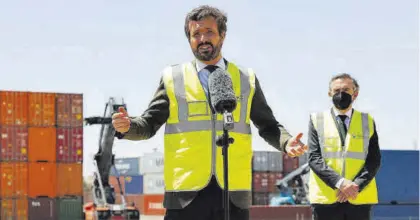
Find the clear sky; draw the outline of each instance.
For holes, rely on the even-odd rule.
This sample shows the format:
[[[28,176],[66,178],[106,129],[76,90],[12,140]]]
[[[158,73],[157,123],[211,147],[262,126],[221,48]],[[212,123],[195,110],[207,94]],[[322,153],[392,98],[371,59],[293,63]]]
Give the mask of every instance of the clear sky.
[[[0,89],[79,93],[84,93],[84,116],[101,115],[108,96],[124,97],[131,115],[139,115],[145,110],[159,82],[161,70],[167,65],[188,61],[193,59],[183,28],[186,13],[199,4],[213,4],[228,13],[228,30],[222,54],[229,60],[245,66],[254,68],[267,98],[279,122],[285,125],[291,133],[303,132],[305,142],[310,112],[323,110],[331,106],[331,100],[327,95],[329,77],[339,72],[347,72],[355,76],[361,86],[360,96],[354,105],[358,110],[371,112],[377,122],[381,149],[415,149],[418,141],[419,80],[418,31],[418,1],[412,0],[397,1],[381,0],[362,1],[358,0],[336,1],[331,0],[265,1],[236,0],[232,1],[176,1],[92,0],[55,1],[2,0],[0,6]],[[163,149],[163,128],[153,139],[141,142],[115,141],[115,152],[118,157],[139,156],[153,148]],[[90,156],[98,149],[99,126],[91,126],[84,129],[85,175],[89,175],[92,169]],[[274,150],[260,138],[254,128],[254,150]]]

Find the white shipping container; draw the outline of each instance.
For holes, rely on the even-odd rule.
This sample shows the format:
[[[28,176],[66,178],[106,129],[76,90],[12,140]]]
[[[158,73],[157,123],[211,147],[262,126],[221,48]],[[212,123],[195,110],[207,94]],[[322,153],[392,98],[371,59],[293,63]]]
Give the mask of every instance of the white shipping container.
[[[159,152],[154,152],[152,153],[148,153],[141,157],[140,169],[140,173],[142,174],[157,173],[163,173],[164,171],[164,154]]]
[[[162,173],[148,173],[143,176],[143,194],[164,194],[165,190],[164,179],[164,174]]]

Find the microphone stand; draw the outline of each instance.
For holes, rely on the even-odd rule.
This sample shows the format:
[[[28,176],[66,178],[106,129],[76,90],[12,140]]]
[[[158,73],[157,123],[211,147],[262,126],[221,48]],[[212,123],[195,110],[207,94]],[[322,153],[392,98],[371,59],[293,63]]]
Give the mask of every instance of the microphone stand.
[[[229,220],[230,218],[229,195],[228,174],[228,150],[229,144],[233,144],[234,140],[232,137],[229,137],[229,130],[232,130],[234,127],[234,122],[232,113],[227,111],[228,110],[224,110],[223,117],[223,133],[222,135],[217,137],[216,144],[218,146],[222,147],[223,162],[224,176],[224,182],[223,201],[225,213],[224,212],[225,216],[224,220]]]

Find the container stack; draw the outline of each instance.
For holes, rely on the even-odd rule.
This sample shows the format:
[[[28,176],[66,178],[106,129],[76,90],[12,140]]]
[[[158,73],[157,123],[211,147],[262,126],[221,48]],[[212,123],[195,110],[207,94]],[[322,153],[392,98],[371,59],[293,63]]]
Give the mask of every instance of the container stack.
[[[82,219],[82,195],[83,191],[82,170],[83,146],[83,98],[81,94],[64,94],[15,91],[0,91],[0,129],[1,133],[0,152],[0,192],[1,198],[0,219]]]
[[[164,181],[163,169],[164,165],[163,158],[163,154],[158,152],[145,154],[144,156],[135,158],[121,158],[115,159],[115,165],[120,175],[120,181],[128,203],[134,203],[142,215],[164,215],[165,211],[163,207]],[[112,171],[110,178],[110,184],[114,187],[116,194],[116,202],[121,203],[120,191],[118,186],[116,173]]]
[[[279,191],[277,185],[276,187],[276,182],[281,179],[287,174],[298,168],[299,164],[299,158],[292,158],[281,152],[275,151],[255,151],[253,152],[252,189],[253,193],[252,197],[253,205],[269,205],[271,197],[278,195]]]

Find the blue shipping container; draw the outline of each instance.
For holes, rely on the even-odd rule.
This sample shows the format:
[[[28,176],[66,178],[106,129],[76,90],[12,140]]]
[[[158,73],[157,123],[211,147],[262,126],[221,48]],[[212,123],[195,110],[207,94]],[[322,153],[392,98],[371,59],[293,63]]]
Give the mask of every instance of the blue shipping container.
[[[124,177],[125,191],[126,194],[143,194],[143,177],[142,175],[138,175],[134,176],[126,176]]]
[[[381,150],[382,160],[380,169],[376,177],[378,189],[379,203],[388,203],[392,201],[403,202],[412,202],[419,203],[419,151],[409,150]]]
[[[390,219],[393,217],[400,217],[395,219],[418,219],[419,215],[419,206],[417,205],[377,205],[375,206],[374,206],[372,211],[374,219],[374,220],[379,219]]]
[[[115,167],[117,170],[119,175],[124,176],[136,175],[140,175],[140,157],[135,157],[137,158],[116,158],[115,161],[114,159]],[[113,176],[117,176],[113,167],[111,170],[111,175]]]

